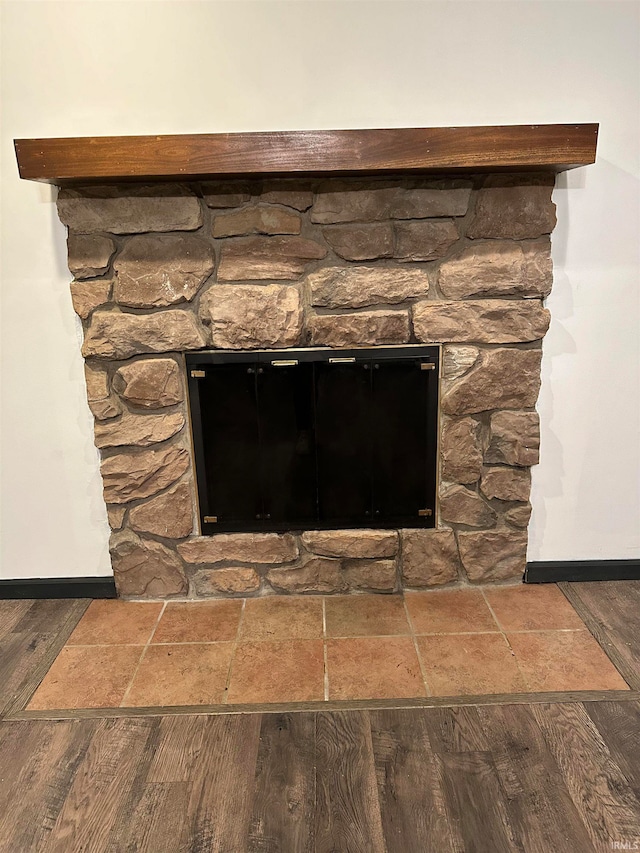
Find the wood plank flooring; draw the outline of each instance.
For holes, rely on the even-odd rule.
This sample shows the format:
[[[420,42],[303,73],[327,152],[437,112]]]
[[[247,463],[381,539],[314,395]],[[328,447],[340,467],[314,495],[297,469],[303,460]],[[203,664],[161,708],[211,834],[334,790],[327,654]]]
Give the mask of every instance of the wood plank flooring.
[[[60,721],[5,721],[0,724],[0,851],[17,851],[170,853],[339,851],[343,853],[449,851],[548,853],[557,849],[583,853],[613,849],[613,842],[640,842],[639,770],[636,761],[640,702],[626,702],[622,709],[626,724],[620,727],[619,708],[610,703],[492,706],[480,708],[390,710]]]

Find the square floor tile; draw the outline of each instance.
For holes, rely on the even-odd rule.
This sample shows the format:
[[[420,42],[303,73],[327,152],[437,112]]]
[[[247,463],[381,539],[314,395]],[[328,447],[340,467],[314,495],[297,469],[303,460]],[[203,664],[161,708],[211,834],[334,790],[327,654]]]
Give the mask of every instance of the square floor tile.
[[[327,640],[327,663],[330,699],[355,699],[424,697],[426,693],[418,659],[412,639],[407,637],[362,637]]]
[[[496,633],[480,634],[457,634],[419,637],[417,641],[426,675],[427,684],[433,695],[446,696],[520,692],[526,692],[526,683],[502,634]]]
[[[192,643],[186,644],[149,646],[145,653],[128,694],[124,697],[123,706],[157,706],[219,704],[223,702],[234,644],[230,642],[203,644]]]
[[[348,595],[325,598],[327,637],[385,636],[410,634],[410,629],[405,610],[402,596],[380,595]]]
[[[143,652],[143,646],[113,645],[109,646],[80,646],[63,648],[35,693],[28,706],[28,710],[94,708],[118,707],[130,683]]]
[[[165,643],[213,642],[235,640],[242,610],[242,599],[178,602],[169,602],[166,607],[152,640],[152,644]]]
[[[68,640],[66,645],[135,644],[147,644],[163,607],[162,603],[148,602],[134,602],[110,599],[92,601]]]
[[[441,634],[471,632],[497,632],[499,629],[486,603],[480,590],[470,589],[416,592],[405,593],[405,600],[416,634]]]
[[[240,639],[256,641],[269,640],[304,639],[323,638],[323,605],[321,597],[294,596],[290,597],[269,596],[246,600],[240,631]]]
[[[490,589],[485,590],[486,597],[501,627],[506,631],[567,629],[584,629],[585,625],[570,603],[555,584],[523,584],[519,586]]]
[[[507,635],[520,667],[532,692],[603,690],[626,690],[628,686],[594,638],[587,630],[581,631],[548,631]]]
[[[242,642],[237,645],[232,665],[228,697],[228,703],[267,703],[323,700],[324,696],[324,662],[323,641],[318,639],[271,642]]]

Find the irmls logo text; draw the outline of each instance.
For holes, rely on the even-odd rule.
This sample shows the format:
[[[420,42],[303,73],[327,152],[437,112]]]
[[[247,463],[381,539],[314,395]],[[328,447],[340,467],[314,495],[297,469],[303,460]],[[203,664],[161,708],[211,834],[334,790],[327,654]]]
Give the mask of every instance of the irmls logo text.
[[[627,851],[640,850],[640,838],[635,840],[615,841],[611,841],[611,849],[616,850]]]

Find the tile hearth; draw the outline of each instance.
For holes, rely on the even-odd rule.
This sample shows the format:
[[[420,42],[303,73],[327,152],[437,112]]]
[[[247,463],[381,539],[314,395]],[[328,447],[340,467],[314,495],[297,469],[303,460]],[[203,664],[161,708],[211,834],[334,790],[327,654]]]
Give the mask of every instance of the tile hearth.
[[[554,585],[408,592],[403,595],[300,596],[177,602],[132,602],[109,600],[92,602],[31,699],[27,711],[75,709],[314,702],[367,699],[393,699],[563,691],[626,690],[628,686],[560,590]]]

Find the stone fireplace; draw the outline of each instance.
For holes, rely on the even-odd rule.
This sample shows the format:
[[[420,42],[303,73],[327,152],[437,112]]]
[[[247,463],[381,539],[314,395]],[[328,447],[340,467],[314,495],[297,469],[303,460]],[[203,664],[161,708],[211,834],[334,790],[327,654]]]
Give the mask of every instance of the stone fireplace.
[[[92,183],[62,187],[58,200],[59,217],[67,228],[72,304],[82,323],[88,403],[93,414],[111,536],[110,552],[119,596],[164,598],[285,593],[384,592],[461,583],[487,583],[522,577],[525,568],[531,467],[538,462],[539,428],[535,407],[540,385],[541,344],[550,320],[543,303],[552,286],[550,235],[555,224],[554,175],[546,171],[489,171],[459,175],[318,175]],[[433,528],[306,530],[209,534],[199,528],[185,353],[202,350],[289,350],[302,347],[352,349],[427,344],[441,347],[437,501]]]

